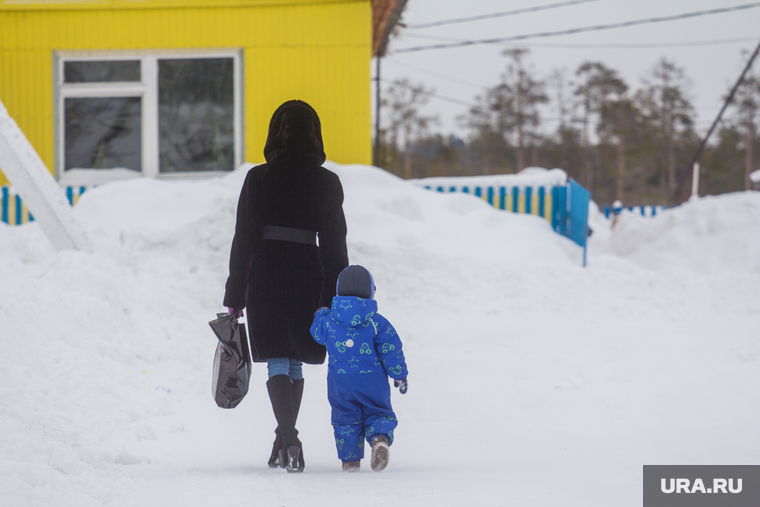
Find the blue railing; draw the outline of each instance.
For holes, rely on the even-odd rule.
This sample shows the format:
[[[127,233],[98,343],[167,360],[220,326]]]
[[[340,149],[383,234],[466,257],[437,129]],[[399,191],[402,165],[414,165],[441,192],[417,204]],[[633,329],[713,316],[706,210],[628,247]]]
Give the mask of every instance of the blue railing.
[[[531,214],[543,217],[552,223],[553,204],[555,200],[553,188],[540,187],[521,187],[491,186],[439,186],[423,185],[427,189],[446,193],[459,192],[473,195],[482,199],[498,209],[518,213]]]
[[[666,210],[674,208],[674,207],[651,205],[629,206],[626,207],[622,206],[614,206],[606,205],[604,208],[604,213],[606,218],[610,218],[615,215],[618,215],[625,210],[630,212],[639,214],[645,217],[653,217]]]
[[[583,248],[583,265],[586,266],[586,251],[588,232],[588,212],[590,193],[571,178],[565,185],[513,186],[491,184],[475,185],[462,185],[450,184],[426,185],[422,179],[420,186],[429,190],[446,193],[458,192],[470,194],[482,199],[498,209],[518,213],[530,214],[542,217],[550,222],[555,232],[569,238]],[[453,183],[457,178],[451,178]]]

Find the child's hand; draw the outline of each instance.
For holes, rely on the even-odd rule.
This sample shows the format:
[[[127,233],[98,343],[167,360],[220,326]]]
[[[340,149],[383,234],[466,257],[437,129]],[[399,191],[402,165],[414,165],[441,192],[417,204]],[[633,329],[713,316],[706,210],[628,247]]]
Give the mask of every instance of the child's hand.
[[[394,387],[398,387],[401,394],[406,394],[408,387],[408,382],[406,378],[398,380],[394,380]]]

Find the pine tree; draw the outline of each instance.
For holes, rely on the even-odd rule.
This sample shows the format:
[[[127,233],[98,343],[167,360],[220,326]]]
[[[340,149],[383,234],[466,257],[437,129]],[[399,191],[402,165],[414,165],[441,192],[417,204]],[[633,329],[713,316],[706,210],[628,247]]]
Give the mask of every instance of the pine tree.
[[[689,135],[694,123],[694,110],[691,103],[686,96],[685,90],[687,83],[683,69],[663,57],[653,68],[649,78],[643,80],[644,88],[636,93],[636,103],[656,130],[656,148],[660,153],[661,181],[666,195],[670,195],[675,189],[677,182],[677,144]]]

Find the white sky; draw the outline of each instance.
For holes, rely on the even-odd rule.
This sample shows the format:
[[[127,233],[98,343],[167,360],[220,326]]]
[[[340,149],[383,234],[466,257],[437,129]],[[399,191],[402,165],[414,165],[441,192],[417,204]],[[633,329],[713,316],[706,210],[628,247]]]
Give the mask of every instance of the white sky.
[[[390,53],[382,62],[381,77],[386,80],[407,77],[414,83],[423,83],[439,95],[470,103],[486,88],[498,83],[506,64],[501,52],[508,47],[525,47],[531,50],[527,60],[539,78],[546,78],[555,69],[565,69],[570,80],[579,64],[588,60],[599,61],[618,71],[633,91],[641,87],[641,81],[661,57],[666,57],[684,69],[691,85],[687,91],[697,114],[697,128],[701,135],[706,132],[722,105],[722,100],[738,77],[747,60],[741,50],[753,51],[760,39],[760,7],[733,12],[570,35],[530,39],[516,43],[491,44],[403,53],[395,52],[402,48],[433,44],[440,41],[419,38],[415,35],[468,40],[504,37],[623,22],[749,4],[752,0],[597,0],[591,2],[505,17],[419,29],[405,29],[399,39],[392,40]],[[488,14],[557,3],[561,0],[409,0],[403,19],[409,25]],[[451,132],[464,136],[466,132],[457,125],[456,117],[466,112],[467,107],[431,97],[425,110],[426,114],[438,114],[441,124],[432,129],[447,134]],[[751,39],[738,42],[682,47],[628,48],[570,48],[545,46],[568,44],[662,44],[743,39]],[[542,113],[546,117],[557,117],[556,100]],[[557,93],[550,87],[547,92],[553,100]],[[553,130],[556,122],[545,124]]]

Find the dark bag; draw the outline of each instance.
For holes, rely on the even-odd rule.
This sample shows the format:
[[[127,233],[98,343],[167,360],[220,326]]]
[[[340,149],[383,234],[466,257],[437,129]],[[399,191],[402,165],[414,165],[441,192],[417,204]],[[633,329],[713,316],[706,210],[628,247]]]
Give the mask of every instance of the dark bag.
[[[219,313],[216,320],[209,322],[209,324],[219,340],[215,354],[213,372],[212,393],[218,406],[222,408],[235,408],[248,392],[251,370],[251,359],[245,326],[239,323],[236,314]]]

